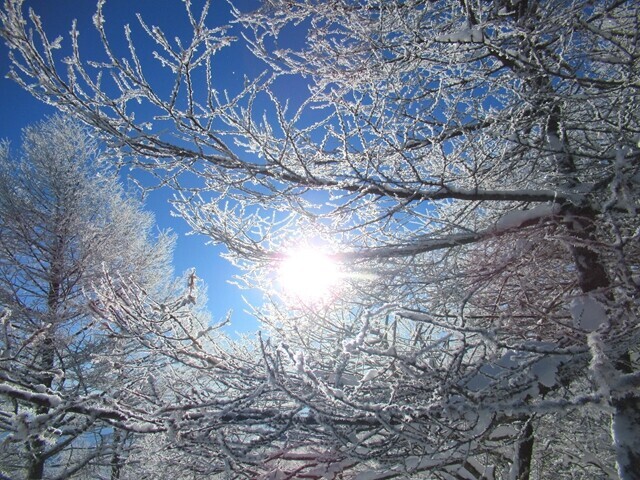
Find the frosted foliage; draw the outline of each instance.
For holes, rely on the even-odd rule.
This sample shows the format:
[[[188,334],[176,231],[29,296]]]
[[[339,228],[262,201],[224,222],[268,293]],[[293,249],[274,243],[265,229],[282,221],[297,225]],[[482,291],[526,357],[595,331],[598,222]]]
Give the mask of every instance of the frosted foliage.
[[[112,426],[103,421],[96,421],[92,409],[98,405],[96,394],[101,391],[123,396],[128,380],[110,369],[103,359],[129,347],[127,341],[117,340],[97,324],[88,305],[96,295],[91,290],[109,272],[158,294],[166,291],[171,273],[170,263],[172,239],[152,236],[153,217],[142,210],[138,201],[126,195],[118,183],[115,172],[100,157],[95,143],[80,124],[68,118],[55,116],[24,130],[22,149],[15,151],[5,143],[0,154],[0,308],[2,312],[0,378],[0,423],[7,448],[0,457],[0,463],[8,474],[32,478],[65,478],[79,471],[86,472],[110,458],[116,445]]]
[[[186,291],[160,302],[135,283],[120,287],[116,275],[101,285],[95,311],[107,326],[171,365],[154,373],[155,384],[135,383],[152,406],[108,409],[123,429],[150,430],[164,459],[160,475],[243,478],[519,478],[638,478],[631,465],[639,452],[629,432],[640,434],[638,418],[638,319],[640,132],[637,2],[572,0],[566,2],[373,0],[338,1],[268,0],[249,8],[240,2],[229,6],[233,21],[226,26],[208,8],[227,8],[210,2],[182,2],[191,32],[164,31],[153,18],[133,18],[122,41],[109,40],[120,30],[107,19],[108,3],[100,2],[93,23],[104,46],[98,58],[82,58],[77,27],[72,27],[70,46],[48,39],[46,23],[24,10],[21,0],[6,0],[0,16],[3,37],[12,51],[12,78],[35,96],[72,114],[95,130],[119,160],[152,172],[161,183],[176,188],[174,207],[193,229],[226,248],[225,257],[242,271],[236,283],[265,293],[253,310],[263,329],[256,339],[230,343],[209,330]],[[282,291],[280,272],[293,270],[287,260],[300,250],[324,255],[316,272],[330,265],[337,276],[319,300]],[[242,82],[232,83],[218,54],[236,47],[254,58]],[[135,45],[134,39],[146,34],[154,44],[155,54]],[[315,292],[320,276],[304,276]],[[140,455],[154,456],[150,440]]]

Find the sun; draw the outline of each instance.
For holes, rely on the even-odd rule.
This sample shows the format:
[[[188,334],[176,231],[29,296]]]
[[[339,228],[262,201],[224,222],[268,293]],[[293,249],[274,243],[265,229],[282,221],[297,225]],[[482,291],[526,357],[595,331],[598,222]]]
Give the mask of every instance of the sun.
[[[340,269],[336,261],[328,255],[317,249],[306,247],[291,251],[282,262],[278,272],[278,280],[282,289],[287,296],[304,302],[311,303],[327,299],[340,281],[341,275]]]

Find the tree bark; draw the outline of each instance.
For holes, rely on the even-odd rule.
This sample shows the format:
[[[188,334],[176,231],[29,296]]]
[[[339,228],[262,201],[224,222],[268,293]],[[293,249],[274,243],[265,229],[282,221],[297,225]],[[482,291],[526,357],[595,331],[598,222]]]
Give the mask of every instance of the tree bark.
[[[613,300],[613,294],[608,290],[611,284],[605,265],[597,251],[590,246],[597,243],[596,221],[598,212],[586,206],[586,208],[573,208],[572,215],[566,223],[567,229],[579,243],[570,247],[577,273],[579,287],[583,293],[599,291],[609,300]],[[631,391],[620,397],[613,397],[610,401],[614,410],[611,419],[613,443],[615,448],[618,471],[621,480],[640,480],[640,419],[640,396]],[[572,188],[579,183],[577,167],[567,147],[563,152],[559,152],[556,169],[565,181],[565,187]],[[566,146],[566,139],[560,127],[560,107],[555,107],[550,115],[547,127],[549,135],[555,135],[563,146]],[[615,360],[616,369],[623,373],[632,373],[632,368],[627,351]]]
[[[612,405],[614,409],[612,416],[612,432],[616,456],[618,470],[618,474],[621,480],[640,480],[640,397],[632,392],[619,398],[612,399]]]
[[[28,446],[29,454],[27,479],[32,480],[41,480],[44,476],[44,470],[47,457],[45,450],[46,446],[45,442],[39,438],[29,439]],[[53,379],[50,373],[54,367],[55,355],[53,341],[48,333],[41,348],[41,356],[39,368],[42,372],[39,379],[40,383],[48,389],[52,387]],[[49,412],[49,407],[45,405],[41,405],[36,408],[37,415],[42,415]]]
[[[54,250],[52,255],[48,294],[47,299],[47,311],[48,315],[45,336],[39,351],[40,357],[38,364],[39,373],[36,380],[49,391],[53,384],[53,377],[52,372],[55,366],[55,345],[52,337],[61,297],[63,261],[64,238],[58,234]],[[45,463],[47,459],[46,446],[44,441],[37,437],[28,441],[29,457],[27,467],[29,480],[41,480],[44,476]],[[36,410],[38,415],[48,414],[50,408],[46,405],[40,405]]]
[[[511,469],[511,474],[510,478],[514,480],[529,480],[531,471],[531,465],[533,456],[534,442],[534,434],[532,422],[533,417],[529,416],[524,421],[524,425],[517,443],[515,451],[515,457]]]
[[[121,475],[121,461],[120,452],[122,441],[121,437],[121,433],[118,429],[114,429],[112,444],[113,452],[111,460],[111,471],[110,480],[119,480]]]
[[[611,399],[611,404],[613,411],[611,418],[611,425],[612,439],[615,449],[618,474],[621,480],[640,480],[640,396],[632,391],[619,396],[614,395]],[[578,279],[581,290],[586,293],[598,290],[604,290],[611,285],[601,260],[595,251],[585,246],[573,247],[573,254],[578,275]],[[588,241],[596,238],[592,218],[586,218],[587,223],[581,222],[580,229],[576,233],[579,238]],[[619,358],[615,359],[615,367],[620,373],[628,374],[633,372],[629,352],[625,352]],[[611,299],[612,293],[604,291],[604,295]]]

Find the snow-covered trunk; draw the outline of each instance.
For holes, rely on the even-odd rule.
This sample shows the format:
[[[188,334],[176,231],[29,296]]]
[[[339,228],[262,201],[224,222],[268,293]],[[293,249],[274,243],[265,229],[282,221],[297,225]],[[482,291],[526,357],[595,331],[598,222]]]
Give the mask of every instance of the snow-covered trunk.
[[[623,480],[640,480],[640,396],[636,390],[629,390],[622,393],[614,394],[611,402],[613,409],[611,429],[616,453],[619,477]],[[616,362],[615,367],[621,374],[631,374],[633,371],[630,354],[628,353]]]
[[[578,240],[570,247],[577,273],[579,287],[584,294],[600,291],[604,297],[613,300],[613,294],[607,291],[611,284],[604,264],[599,254],[591,245],[597,245],[596,218],[598,213],[591,208],[573,208],[566,223],[567,230]],[[611,398],[611,404],[613,408],[611,429],[612,439],[615,448],[618,471],[621,480],[640,480],[640,396],[634,392],[627,392],[624,396]],[[574,161],[570,154],[556,115],[555,111],[550,117],[548,124],[548,137],[551,148],[557,151],[557,171],[564,180],[562,187],[572,189],[579,183],[578,174]],[[632,368],[628,359],[629,353],[625,352],[615,362],[617,370],[621,373],[631,373]]]
[[[611,433],[616,452],[616,462],[618,466],[618,474],[621,480],[640,480],[640,396],[634,392],[628,392],[622,397],[610,399],[613,410],[611,418]],[[597,251],[588,246],[596,243],[595,212],[589,209],[581,209],[573,213],[571,220],[567,224],[567,228],[578,240],[578,245],[570,246],[576,268],[580,288],[584,294],[601,291],[603,295],[611,300],[613,295],[606,291],[611,285],[604,265]],[[628,351],[615,361],[619,373],[631,373],[631,365],[628,359]]]
[[[613,408],[611,429],[612,439],[615,449],[619,476],[621,480],[640,480],[640,395],[632,391],[619,397],[613,396],[610,402]],[[587,247],[581,246],[573,246],[572,250],[580,287],[584,294],[600,290],[605,290],[611,285],[603,264],[597,252]],[[590,212],[580,211],[580,221],[572,221],[569,227],[570,231],[585,244],[595,241],[596,236],[593,221],[594,214]],[[628,352],[624,352],[614,363],[619,373],[632,373]],[[611,293],[603,293],[607,297],[611,297]]]
[[[28,449],[29,453],[28,466],[28,474],[27,478],[30,480],[38,480],[44,478],[44,470],[47,457],[46,452],[46,444],[38,435],[28,441]],[[52,387],[53,378],[50,374],[54,367],[55,358],[54,343],[49,333],[45,339],[44,339],[40,348],[40,362],[38,367],[43,373],[38,380],[48,391]],[[36,409],[37,415],[46,415],[49,411],[48,406],[40,406]]]

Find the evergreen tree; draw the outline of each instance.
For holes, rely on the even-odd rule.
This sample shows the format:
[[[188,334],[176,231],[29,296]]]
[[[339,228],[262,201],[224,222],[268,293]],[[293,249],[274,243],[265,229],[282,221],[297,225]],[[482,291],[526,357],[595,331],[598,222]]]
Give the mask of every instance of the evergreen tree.
[[[112,358],[123,345],[115,341],[93,316],[89,307],[93,287],[109,272],[159,294],[165,290],[171,273],[172,239],[164,235],[155,237],[153,216],[142,210],[140,202],[124,193],[114,172],[100,156],[95,143],[77,122],[60,115],[24,129],[22,150],[14,154],[6,143],[0,152],[0,303],[3,315],[0,365],[2,404],[1,427],[5,431],[2,467],[9,476],[18,473],[29,479],[50,478],[68,478],[99,465],[109,464],[124,439],[115,426],[91,415],[91,408],[100,404],[96,401],[106,390],[112,395],[127,392],[131,378],[122,378],[113,368]]]

